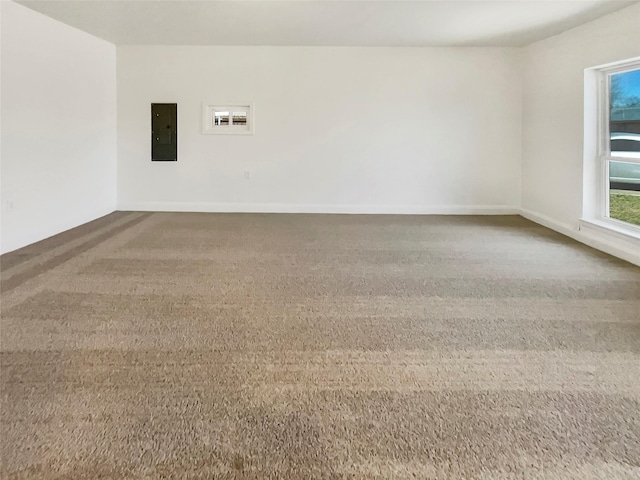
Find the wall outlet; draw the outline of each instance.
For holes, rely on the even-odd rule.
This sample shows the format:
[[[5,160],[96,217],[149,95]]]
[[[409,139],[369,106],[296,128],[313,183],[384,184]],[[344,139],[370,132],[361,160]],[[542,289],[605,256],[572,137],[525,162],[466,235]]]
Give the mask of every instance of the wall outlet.
[[[251,178],[251,174],[250,170],[246,169],[244,171],[244,178],[245,180],[249,180]]]

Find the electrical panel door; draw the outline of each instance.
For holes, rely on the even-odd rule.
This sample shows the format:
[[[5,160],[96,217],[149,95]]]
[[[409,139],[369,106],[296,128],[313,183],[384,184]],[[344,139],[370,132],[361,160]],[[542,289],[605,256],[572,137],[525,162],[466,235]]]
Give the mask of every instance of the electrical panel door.
[[[151,104],[152,126],[152,161],[177,161],[177,104],[157,103]]]

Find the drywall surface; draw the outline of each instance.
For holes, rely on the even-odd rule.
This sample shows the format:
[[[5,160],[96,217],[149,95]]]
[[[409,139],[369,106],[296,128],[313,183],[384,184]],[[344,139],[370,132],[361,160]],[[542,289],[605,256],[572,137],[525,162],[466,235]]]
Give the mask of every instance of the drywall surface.
[[[524,49],[523,92],[523,153],[522,176],[522,211],[531,218],[544,219],[546,225],[560,230],[577,232],[580,227],[579,221],[583,211],[583,181],[585,114],[584,105],[585,69],[634,57],[640,56],[640,3],[556,36],[533,44]],[[607,244],[629,250],[613,237],[599,237],[601,245]],[[635,252],[636,262],[640,262],[640,243]]]
[[[113,45],[12,2],[1,1],[1,26],[1,184],[2,212],[1,252],[8,252],[112,212],[115,208],[116,180],[116,112],[115,49]]]
[[[118,204],[120,209],[146,210],[219,211],[409,213],[490,213],[515,212],[520,201],[521,105],[520,49],[478,48],[423,48],[126,46],[118,48]],[[254,105],[255,135],[202,135],[201,103]],[[178,104],[178,162],[150,162],[150,103]]]

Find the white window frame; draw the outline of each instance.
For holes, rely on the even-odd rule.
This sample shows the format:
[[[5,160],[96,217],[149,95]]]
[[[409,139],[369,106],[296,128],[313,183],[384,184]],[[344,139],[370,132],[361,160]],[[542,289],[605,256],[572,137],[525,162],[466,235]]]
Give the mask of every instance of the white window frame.
[[[229,135],[254,135],[254,105],[248,102],[230,103],[223,104],[217,103],[212,103],[202,102],[202,134]],[[229,125],[214,125],[213,120],[213,112],[217,110],[225,110],[230,112]],[[247,117],[246,125],[233,125],[232,118],[234,111],[247,111]]]
[[[629,163],[640,164],[640,158],[620,157],[610,151],[610,79],[612,75],[640,69],[640,58],[635,58],[630,60],[594,69],[597,76],[597,143],[596,180],[597,184],[595,189],[596,203],[594,211],[596,218],[585,218],[585,220],[595,220],[602,226],[607,227],[618,233],[627,233],[634,237],[640,238],[640,226],[609,217],[610,182],[609,173],[609,166],[611,161],[617,161]]]

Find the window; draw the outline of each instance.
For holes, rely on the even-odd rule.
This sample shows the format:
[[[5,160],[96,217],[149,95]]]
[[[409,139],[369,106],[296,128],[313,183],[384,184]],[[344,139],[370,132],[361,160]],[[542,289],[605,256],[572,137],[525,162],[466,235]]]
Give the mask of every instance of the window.
[[[640,60],[625,65],[599,71],[600,99],[599,146],[599,180],[601,193],[599,203],[600,216],[603,221],[631,230],[640,231]]]
[[[203,124],[202,133],[207,134],[253,134],[253,108],[250,104],[238,105],[217,105],[203,104],[202,114],[203,118]]]

